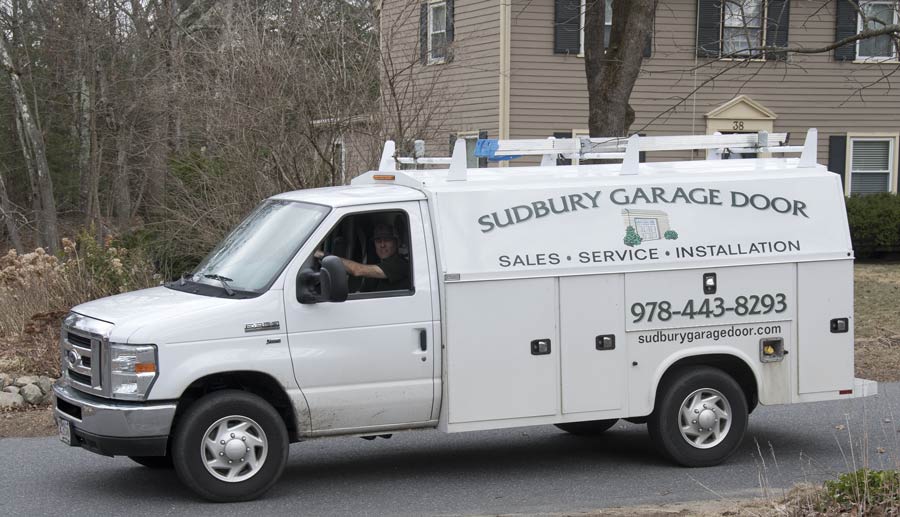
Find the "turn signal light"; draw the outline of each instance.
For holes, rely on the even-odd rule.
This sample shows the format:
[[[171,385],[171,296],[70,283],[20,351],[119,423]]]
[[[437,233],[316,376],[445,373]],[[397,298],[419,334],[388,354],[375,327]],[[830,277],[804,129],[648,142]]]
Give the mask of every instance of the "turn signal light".
[[[376,180],[382,180],[391,181],[395,180],[395,175],[373,175],[373,179]]]
[[[134,367],[134,371],[139,374],[142,373],[156,373],[156,365],[153,363],[136,363]]]

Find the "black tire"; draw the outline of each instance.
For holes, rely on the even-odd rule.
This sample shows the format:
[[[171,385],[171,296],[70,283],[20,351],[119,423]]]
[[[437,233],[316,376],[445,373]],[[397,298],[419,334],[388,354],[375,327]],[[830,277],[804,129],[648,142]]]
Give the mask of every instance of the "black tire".
[[[153,469],[172,469],[174,467],[171,455],[164,456],[129,456],[130,459],[143,466]]]
[[[289,445],[288,435],[284,421],[278,413],[268,402],[256,395],[236,390],[223,390],[206,395],[193,404],[177,422],[171,451],[176,472],[181,481],[201,497],[216,502],[229,502],[253,500],[269,490],[278,480],[287,461]],[[223,469],[246,469],[236,473],[238,478],[246,476],[244,480],[226,481],[221,479],[226,473],[222,471],[211,472],[206,466],[207,460],[215,457],[204,444],[207,432],[224,429],[241,422],[251,423],[243,433],[235,429],[235,433],[217,434],[212,443],[216,444],[219,437],[227,437],[218,455],[226,462],[230,456],[234,461],[234,467],[224,465]],[[245,457],[253,461],[239,464],[237,455],[243,454],[241,438],[248,445]]]
[[[601,420],[578,422],[563,423],[555,424],[556,427],[568,433],[581,436],[585,436],[598,435],[603,433],[615,425],[618,419],[608,419],[606,420]]]
[[[652,440],[659,451],[674,462],[687,467],[703,467],[717,465],[734,453],[744,437],[748,420],[748,413],[746,397],[739,384],[730,376],[717,368],[703,366],[677,371],[658,387],[655,410],[648,419],[648,430]],[[685,424],[691,426],[686,432],[682,431],[682,405],[686,410],[686,414],[697,415],[698,419],[685,419]],[[727,413],[731,418],[723,417]]]

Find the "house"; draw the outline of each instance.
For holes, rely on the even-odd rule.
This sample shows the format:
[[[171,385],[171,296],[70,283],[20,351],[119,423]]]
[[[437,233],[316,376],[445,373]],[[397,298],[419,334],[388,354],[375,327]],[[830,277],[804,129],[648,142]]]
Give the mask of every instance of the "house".
[[[766,54],[748,50],[765,46],[821,48],[859,32],[866,20],[870,28],[898,22],[897,1],[863,1],[859,10],[848,0],[662,0],[657,7],[652,38],[647,44],[642,70],[630,99],[637,116],[631,131],[647,135],[702,134],[767,131],[792,133],[791,144],[798,145],[809,127],[819,128],[819,161],[843,176],[846,193],[898,192],[898,140],[900,136],[900,67],[896,42],[886,36],[860,41],[830,51],[810,54]],[[417,114],[422,120],[422,106],[432,106],[432,128],[439,128],[427,142],[431,154],[446,154],[447,140],[458,136],[471,141],[471,151],[477,138],[534,138],[587,135],[587,96],[582,47],[583,0],[456,0],[383,0],[380,12],[383,51],[388,60],[409,61],[407,80],[420,83],[416,91],[430,93],[431,97],[421,96]],[[670,159],[676,156],[652,153],[650,159]],[[470,155],[470,166],[478,166],[478,159]]]

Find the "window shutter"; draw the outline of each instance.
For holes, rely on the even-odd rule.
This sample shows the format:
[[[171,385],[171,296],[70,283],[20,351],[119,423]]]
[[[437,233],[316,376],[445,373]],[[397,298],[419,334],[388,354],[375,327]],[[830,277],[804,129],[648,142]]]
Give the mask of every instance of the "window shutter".
[[[561,54],[577,54],[580,52],[581,26],[580,0],[555,0],[554,41],[554,53]]]
[[[478,157],[478,168],[486,168],[488,165],[488,159],[484,157]],[[487,130],[479,130],[478,135],[478,139],[485,139],[489,138]]]
[[[453,59],[453,53],[452,44],[454,40],[455,31],[454,27],[455,23],[455,9],[454,0],[445,0],[446,4],[446,30],[447,46],[445,62],[451,62]]]
[[[647,36],[646,43],[643,50],[643,57],[647,58],[652,56],[652,45],[653,37],[652,32]]]
[[[697,57],[712,57],[716,58],[720,56],[720,38],[722,18],[722,4],[721,0],[698,0],[697,23]]]
[[[844,186],[846,181],[846,146],[847,138],[843,135],[831,135],[829,139],[828,166],[828,170],[838,174],[841,179],[842,186]]]
[[[766,32],[766,46],[786,47],[788,44],[788,35],[790,20],[790,0],[769,0],[767,5],[768,13]],[[784,52],[768,52],[765,59],[772,60],[786,60],[788,55]]]
[[[420,5],[420,25],[419,29],[420,59],[422,64],[427,64],[428,60],[428,5],[427,2]]]
[[[852,36],[857,33],[857,24],[858,20],[856,6],[852,5],[851,0],[836,0],[836,24],[835,41],[839,41],[845,38]],[[835,49],[834,54],[835,60],[840,61],[853,61],[856,57],[856,43],[851,43]]]
[[[558,139],[567,138],[572,138],[572,131],[567,131],[565,132],[554,132],[553,137]],[[572,165],[572,160],[564,158],[558,155],[556,163],[558,165]]]

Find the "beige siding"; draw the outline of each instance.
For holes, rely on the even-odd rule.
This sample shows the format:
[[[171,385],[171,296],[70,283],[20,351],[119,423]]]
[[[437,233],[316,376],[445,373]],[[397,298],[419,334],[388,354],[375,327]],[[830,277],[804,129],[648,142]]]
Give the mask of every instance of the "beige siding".
[[[429,155],[446,155],[448,151],[448,137],[451,132],[487,130],[492,137],[497,137],[499,114],[499,69],[500,65],[499,42],[499,3],[480,0],[455,0],[455,40],[453,46],[453,61],[444,64],[422,65],[419,61],[419,21],[420,3],[406,0],[384,0],[381,14],[382,48],[395,70],[408,69],[410,73],[399,74],[397,90],[402,93],[393,96],[401,98],[407,124],[415,126],[412,136],[427,139]],[[383,88],[383,96],[386,102],[391,102],[392,95]]]
[[[667,0],[658,7],[652,58],[647,59],[632,96],[632,104],[638,116],[631,130],[648,134],[706,134],[706,113],[741,94],[746,95],[775,113],[774,131],[796,134],[791,143],[802,143],[802,134],[811,126],[819,129],[819,159],[826,164],[828,135],[852,132],[896,132],[900,126],[900,89],[896,78],[870,86],[885,74],[894,72],[897,64],[873,65],[834,61],[832,53],[804,56],[792,56],[789,62],[765,62],[741,63],[695,58],[696,0]],[[553,54],[554,0],[511,0],[513,7],[511,43],[511,106],[510,125],[512,138],[532,138],[550,136],[555,131],[587,127],[587,99],[583,58]],[[833,1],[791,1],[790,46],[819,47],[833,42],[835,21]]]

